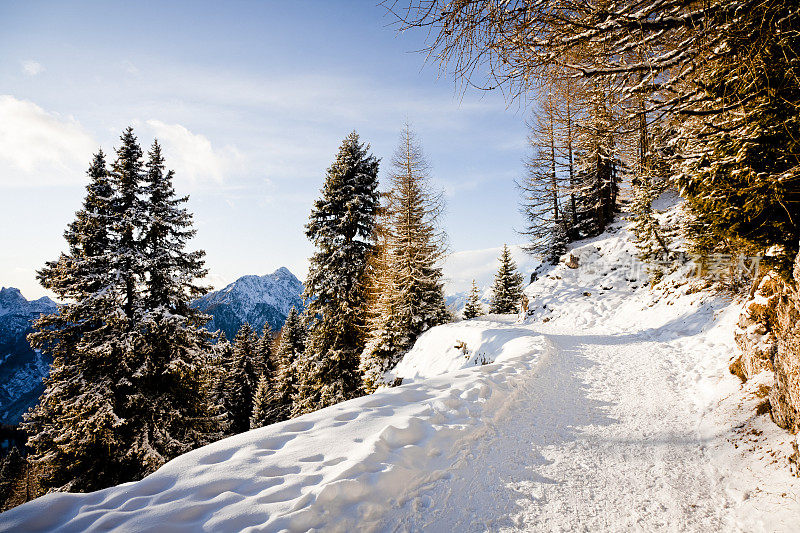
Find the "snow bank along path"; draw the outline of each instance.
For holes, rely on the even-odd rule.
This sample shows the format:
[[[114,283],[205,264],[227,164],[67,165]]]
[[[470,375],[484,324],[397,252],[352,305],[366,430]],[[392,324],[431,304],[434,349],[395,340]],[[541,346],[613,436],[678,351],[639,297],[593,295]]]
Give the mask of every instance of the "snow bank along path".
[[[675,274],[654,292],[628,267],[632,251],[625,230],[618,225],[610,233],[575,248],[581,267],[574,271],[560,265],[526,289],[534,304],[533,316],[520,325],[511,317],[491,316],[436,328],[425,334],[394,371],[406,384],[269,427],[239,435],[179,457],[145,479],[91,494],[52,494],[0,515],[0,530],[243,531],[318,530],[439,531],[528,530],[564,531],[627,530],[734,531],[792,531],[800,524],[800,484],[787,469],[788,436],[757,411],[763,380],[753,379],[744,387],[726,369],[733,351],[732,326],[738,315],[737,305],[698,290]],[[465,341],[468,353],[454,347],[457,341]]]
[[[431,504],[424,492],[439,481],[451,479],[453,464],[461,464],[472,452],[476,442],[489,437],[492,425],[509,417],[509,408],[518,402],[519,384],[546,354],[542,338],[525,329],[508,330],[504,324],[485,323],[481,328],[492,347],[503,349],[496,336],[507,338],[516,348],[495,364],[481,365],[396,388],[388,389],[288,421],[238,435],[183,455],[142,480],[89,494],[51,494],[0,515],[0,531],[85,531],[89,530],[162,531],[303,531],[313,528],[348,530],[380,525],[388,512],[409,505],[417,510]]]

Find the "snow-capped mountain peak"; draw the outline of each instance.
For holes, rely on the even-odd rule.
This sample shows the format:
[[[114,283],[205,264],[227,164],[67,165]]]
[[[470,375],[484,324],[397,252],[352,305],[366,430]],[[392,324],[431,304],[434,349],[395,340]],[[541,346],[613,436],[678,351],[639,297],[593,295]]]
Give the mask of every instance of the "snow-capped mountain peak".
[[[193,306],[213,317],[207,328],[213,331],[222,330],[229,339],[233,338],[241,325],[246,322],[257,329],[261,329],[266,321],[274,331],[280,329],[291,308],[302,308],[303,283],[284,266],[270,274],[262,275],[245,275],[218,291],[213,292],[195,301]]]

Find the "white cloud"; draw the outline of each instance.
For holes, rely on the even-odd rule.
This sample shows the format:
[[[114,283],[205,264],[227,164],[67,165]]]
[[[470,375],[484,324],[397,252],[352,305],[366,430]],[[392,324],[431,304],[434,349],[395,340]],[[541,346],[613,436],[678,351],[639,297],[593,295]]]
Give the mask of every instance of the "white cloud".
[[[242,156],[236,148],[229,146],[218,149],[213,147],[210,140],[206,136],[192,132],[184,126],[179,124],[167,124],[161,121],[152,119],[146,121],[145,126],[159,141],[162,145],[167,167],[175,170],[177,179],[199,182],[206,181],[222,182],[229,173],[239,166]]]
[[[30,76],[35,76],[39,74],[44,71],[44,67],[39,62],[31,60],[22,61],[22,69],[24,73]]]
[[[122,62],[122,66],[124,70],[127,74],[134,75],[138,75],[140,72],[139,68],[130,61],[126,60]]]
[[[91,155],[99,146],[75,119],[46,111],[32,102],[18,99],[9,95],[0,95],[0,186],[34,186],[83,183],[84,171],[91,161]]]

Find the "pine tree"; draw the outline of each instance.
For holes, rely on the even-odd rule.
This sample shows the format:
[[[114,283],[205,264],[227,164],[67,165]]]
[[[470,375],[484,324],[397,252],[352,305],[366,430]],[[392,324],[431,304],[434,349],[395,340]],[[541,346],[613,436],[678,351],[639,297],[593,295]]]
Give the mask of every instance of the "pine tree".
[[[471,289],[465,306],[462,315],[465,320],[471,319],[484,314],[481,302],[481,294],[473,278]]]
[[[361,366],[367,391],[373,390],[378,384],[383,373],[394,365],[423,332],[450,319],[443,294],[441,263],[445,252],[445,236],[438,229],[438,218],[443,206],[441,196],[434,193],[430,188],[427,163],[420,146],[410,128],[406,124],[392,162],[391,186],[386,207],[387,226],[382,229],[386,233],[385,257],[380,261],[383,265],[375,308],[371,311],[370,330],[367,346],[362,356]]]
[[[257,337],[249,324],[245,322],[240,328],[234,339],[233,346],[232,363],[225,382],[225,389],[224,406],[227,412],[230,423],[230,433],[235,434],[247,431],[250,427],[250,419],[252,414],[253,400],[259,377],[256,369],[257,351]]]
[[[14,494],[14,490],[16,485],[29,468],[26,460],[19,452],[17,447],[13,446],[10,451],[0,462],[0,512],[8,509],[8,501]]]
[[[271,388],[268,379],[262,375],[259,379],[253,401],[252,415],[250,421],[250,429],[255,429],[269,424],[271,412],[273,408],[271,401]]]
[[[306,228],[306,235],[317,248],[311,259],[305,288],[306,312],[309,330],[305,352],[300,362],[299,381],[294,399],[293,414],[302,414],[361,395],[361,377],[358,370],[359,358],[365,344],[363,332],[366,319],[367,290],[365,285],[367,260],[373,247],[372,239],[378,202],[377,182],[378,160],[369,154],[369,146],[361,143],[357,134],[353,131],[343,142],[333,164],[328,170],[321,198],[316,201]]]
[[[653,202],[665,191],[668,181],[669,166],[662,155],[658,153],[648,153],[638,165],[638,174],[632,181],[634,193],[630,208],[635,243],[638,251],[637,258],[648,265],[647,269],[651,283],[656,283],[664,274],[663,264],[673,256],[670,247],[671,228],[663,226],[656,217],[656,213],[653,207]]]
[[[189,196],[177,197],[173,186],[174,172],[170,170],[164,174],[164,160],[159,143],[155,140],[149,153],[144,191],[146,199],[145,210],[149,225],[144,233],[143,244],[146,252],[145,285],[144,305],[149,309],[165,308],[174,313],[180,313],[190,319],[208,320],[190,307],[189,303],[207,292],[209,288],[196,285],[194,281],[207,275],[203,259],[205,252],[201,250],[190,252],[185,251],[186,244],[197,233],[193,228],[192,216],[184,206]]]
[[[268,419],[269,423],[279,422],[291,417],[293,397],[297,392],[298,376],[298,361],[302,356],[305,349],[306,330],[299,314],[293,306],[282,328],[276,356],[278,366],[273,384],[272,400],[273,408]]]
[[[115,455],[124,440],[121,417],[115,412],[118,408],[114,393],[120,374],[119,359],[112,359],[112,349],[103,349],[106,339],[120,332],[118,281],[111,267],[113,260],[115,210],[113,205],[115,192],[108,174],[104,154],[99,151],[88,170],[89,182],[83,206],[65,232],[68,250],[55,261],[47,262],[37,277],[44,288],[52,290],[65,303],[57,313],[41,316],[34,325],[34,332],[28,337],[32,346],[50,353],[54,359],[45,382],[45,390],[37,406],[27,414],[23,427],[30,435],[31,460],[38,468],[43,486],[82,490],[96,489],[119,482],[121,462]]]
[[[149,222],[141,237],[140,245],[144,251],[142,283],[140,331],[135,348],[129,355],[131,368],[135,368],[126,402],[134,442],[129,452],[134,460],[145,461],[145,474],[154,470],[171,458],[221,437],[220,414],[210,400],[210,386],[206,379],[207,358],[211,350],[210,333],[201,326],[209,319],[190,306],[190,301],[208,290],[195,284],[194,280],[206,276],[201,251],[189,252],[185,250],[187,242],[194,234],[191,215],[182,206],[189,197],[177,198],[172,183],[174,176],[172,170],[164,174],[164,163],[159,144],[154,141],[146,168],[143,207]]]
[[[25,428],[30,434],[31,460],[42,474],[43,487],[70,490],[92,490],[143,477],[170,459],[220,436],[221,421],[210,398],[210,388],[206,376],[208,336],[199,326],[204,319],[188,308],[195,276],[204,274],[199,256],[184,253],[185,239],[192,234],[189,214],[176,208],[169,178],[160,188],[165,192],[158,221],[153,213],[157,206],[144,183],[157,183],[143,172],[142,152],[130,127],[121,136],[122,144],[109,172],[101,152],[96,157],[89,172],[90,180],[84,205],[66,231],[68,251],[39,272],[40,283],[68,302],[56,313],[40,318],[30,339],[33,345],[52,354],[54,360],[40,403],[26,418]],[[158,240],[147,239],[154,221],[166,225]],[[167,249],[173,262],[157,261]],[[157,289],[167,296],[165,301],[156,301]],[[161,156],[150,159],[158,167]],[[177,220],[182,233],[173,232]]]
[[[122,145],[116,151],[116,157],[109,174],[116,193],[112,202],[114,218],[114,230],[117,236],[112,256],[111,267],[122,284],[123,308],[128,331],[133,331],[136,319],[140,318],[141,306],[137,289],[137,283],[143,276],[144,264],[146,260],[144,247],[140,239],[147,231],[148,215],[143,198],[144,190],[143,152],[130,126],[121,135]]]
[[[496,275],[493,287],[492,299],[490,307],[490,313],[495,314],[507,314],[516,312],[518,306],[522,296],[523,275],[517,272],[517,268],[515,263],[511,257],[510,251],[505,244],[500,257],[500,266]]]
[[[277,364],[273,350],[273,345],[275,341],[274,335],[269,323],[265,322],[256,347],[256,369],[259,374],[266,377],[268,381],[271,381],[277,369]]]

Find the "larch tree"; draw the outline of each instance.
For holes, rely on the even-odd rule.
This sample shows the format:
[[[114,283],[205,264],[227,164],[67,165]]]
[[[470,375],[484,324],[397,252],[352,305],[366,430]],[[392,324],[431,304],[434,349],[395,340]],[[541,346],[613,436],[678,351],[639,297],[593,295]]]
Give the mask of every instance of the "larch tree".
[[[518,184],[522,192],[521,211],[526,220],[526,227],[521,233],[529,239],[529,244],[525,247],[528,252],[541,256],[545,260],[555,263],[566,249],[575,215],[574,211],[566,211],[574,204],[566,200],[574,197],[574,192],[570,187],[565,185],[559,171],[561,164],[560,155],[562,142],[556,124],[557,107],[556,98],[551,86],[546,86],[541,104],[529,124],[528,143],[532,152],[525,161],[526,173],[524,180]]]
[[[445,237],[438,227],[438,219],[444,206],[441,195],[434,193],[429,182],[429,168],[421,148],[409,126],[406,125],[401,135],[400,143],[393,156],[386,210],[386,245],[384,261],[385,268],[370,327],[370,334],[361,364],[367,390],[372,390],[379,384],[381,375],[397,362],[423,332],[450,319],[443,293],[441,262],[446,252]]]
[[[305,233],[317,249],[311,258],[304,296],[307,303],[305,314],[308,324],[308,335],[304,353],[300,361],[299,381],[294,399],[293,414],[298,415],[359,396],[363,391],[358,359],[365,346],[364,331],[367,309],[366,267],[374,244],[373,234],[379,201],[378,188],[378,160],[369,153],[369,145],[362,143],[356,132],[352,132],[341,144],[334,163],[329,167],[320,198],[315,202]]]
[[[492,298],[489,312],[493,314],[507,314],[516,312],[520,303],[522,295],[523,276],[518,271],[515,263],[512,258],[508,246],[504,245],[499,259],[500,265],[495,277],[492,293]]]
[[[764,254],[764,263],[777,269],[789,277],[800,240],[800,100],[800,13],[795,2],[768,0],[740,9],[721,21],[720,44],[698,76],[701,89],[697,99],[687,111],[681,130],[679,187],[687,200],[690,217],[686,230],[694,245],[694,251],[704,255],[716,253],[753,255]]]

